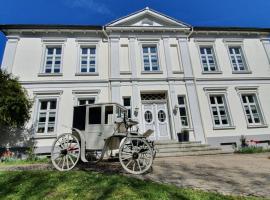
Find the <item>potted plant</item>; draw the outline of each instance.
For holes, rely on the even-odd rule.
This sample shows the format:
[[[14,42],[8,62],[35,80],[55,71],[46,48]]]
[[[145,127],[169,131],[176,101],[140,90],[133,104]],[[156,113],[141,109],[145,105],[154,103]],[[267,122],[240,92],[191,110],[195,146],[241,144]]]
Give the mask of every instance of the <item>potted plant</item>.
[[[180,142],[188,142],[189,140],[189,131],[186,129],[181,129],[183,130],[179,133],[177,133],[179,143]]]

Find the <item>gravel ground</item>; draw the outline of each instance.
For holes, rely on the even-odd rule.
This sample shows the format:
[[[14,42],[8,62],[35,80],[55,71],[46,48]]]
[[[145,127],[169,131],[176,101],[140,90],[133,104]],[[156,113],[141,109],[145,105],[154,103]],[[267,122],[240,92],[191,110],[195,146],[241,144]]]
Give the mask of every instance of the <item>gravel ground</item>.
[[[181,187],[185,187],[199,189],[207,191],[218,192],[223,194],[234,195],[254,196],[270,198],[270,153],[264,153],[262,154],[240,154],[197,156],[174,157],[168,158],[159,158],[155,159],[152,170],[147,174],[138,176],[125,173],[118,161],[105,161],[96,165],[80,163],[74,170],[97,171],[105,173],[119,173],[137,178],[151,180],[162,183],[169,183]],[[11,166],[4,166],[0,167],[0,170],[54,170],[50,164],[33,164],[35,165]]]

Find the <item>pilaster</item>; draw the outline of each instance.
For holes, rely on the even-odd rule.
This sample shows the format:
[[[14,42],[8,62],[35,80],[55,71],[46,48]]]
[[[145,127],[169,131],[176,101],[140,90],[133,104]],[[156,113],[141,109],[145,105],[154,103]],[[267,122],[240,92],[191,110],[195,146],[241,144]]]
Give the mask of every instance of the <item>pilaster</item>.
[[[19,40],[19,36],[7,36],[7,40],[3,57],[1,68],[9,73],[13,72],[12,71],[15,57],[17,46]]]
[[[178,41],[180,49],[182,62],[183,63],[184,77],[186,79],[185,83],[187,92],[187,97],[189,100],[189,105],[191,116],[191,121],[192,121],[195,138],[196,141],[200,141],[204,144],[206,142],[202,119],[202,116],[200,110],[199,101],[197,93],[195,78],[194,78],[190,56],[187,38],[179,38]]]

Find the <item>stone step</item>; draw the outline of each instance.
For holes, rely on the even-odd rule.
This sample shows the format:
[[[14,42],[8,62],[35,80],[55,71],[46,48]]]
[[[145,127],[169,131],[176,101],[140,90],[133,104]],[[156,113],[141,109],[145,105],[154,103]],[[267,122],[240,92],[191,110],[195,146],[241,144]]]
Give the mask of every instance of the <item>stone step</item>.
[[[215,150],[211,150],[206,151],[194,151],[180,152],[176,152],[158,153],[156,154],[156,158],[169,157],[174,157],[189,156],[210,155],[225,154],[229,154],[233,153],[231,151]]]
[[[157,149],[155,150],[159,153],[167,153],[182,152],[189,152],[202,151],[206,151],[221,150],[221,148],[209,147],[210,146],[206,147],[204,146],[200,147],[201,146],[197,147],[183,148],[167,148]]]
[[[202,143],[197,141],[187,142],[180,142],[176,140],[160,140],[158,141],[154,141],[154,144],[157,145],[173,144],[200,144]]]
[[[158,149],[176,148],[186,148],[201,147],[209,147],[209,145],[203,144],[194,143],[188,144],[176,143],[178,144],[155,144],[155,148]]]

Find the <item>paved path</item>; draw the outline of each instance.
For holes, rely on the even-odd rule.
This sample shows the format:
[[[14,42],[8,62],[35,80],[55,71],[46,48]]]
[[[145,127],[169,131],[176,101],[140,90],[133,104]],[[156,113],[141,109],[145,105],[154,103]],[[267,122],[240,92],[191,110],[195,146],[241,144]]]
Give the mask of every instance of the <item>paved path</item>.
[[[270,153],[263,154],[240,154],[197,156],[176,157],[168,158],[157,158],[154,162],[153,169],[150,173],[139,176],[126,174],[118,161],[112,162],[102,162],[97,165],[88,164],[80,164],[73,170],[98,171],[109,174],[116,173],[122,173],[128,176],[144,179],[152,180],[157,182],[173,184],[180,187],[185,187],[199,189],[207,191],[215,191],[223,194],[234,195],[256,196],[270,198]],[[54,170],[51,165],[47,164],[35,164],[37,165],[5,167],[0,167],[0,170]]]
[[[224,194],[243,195],[249,196],[250,195],[270,198],[270,153],[264,154],[251,154],[245,155],[241,154],[225,155],[197,156],[155,159],[153,173],[148,174],[143,177],[145,178],[160,182],[164,182],[174,184],[181,187],[188,187],[219,192]]]

